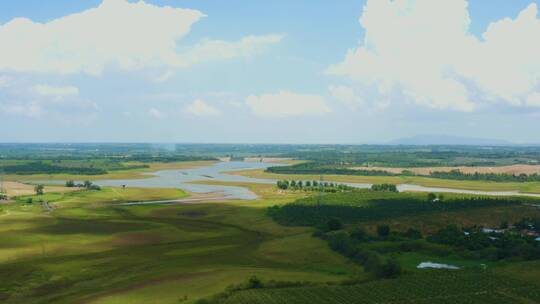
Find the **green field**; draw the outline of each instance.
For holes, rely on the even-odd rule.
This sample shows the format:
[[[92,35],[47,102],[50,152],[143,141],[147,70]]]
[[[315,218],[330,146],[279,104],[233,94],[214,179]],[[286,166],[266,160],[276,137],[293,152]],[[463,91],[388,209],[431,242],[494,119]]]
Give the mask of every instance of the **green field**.
[[[362,274],[362,269],[329,250],[324,242],[311,237],[310,229],[279,226],[266,216],[264,207],[270,204],[265,198],[249,203],[236,202],[188,205],[120,207],[113,204],[123,201],[177,197],[185,193],[165,191],[161,189],[126,189],[130,194],[122,194],[121,189],[106,188],[101,191],[83,191],[66,194],[46,194],[43,198],[50,200],[56,209],[49,213],[39,205],[20,202],[0,207],[0,298],[2,303],[149,303],[158,295],[160,303],[194,302],[197,298],[209,296],[222,290],[228,285],[241,282],[253,275],[279,280],[339,281],[353,274]],[[282,198],[289,201],[299,196],[291,195]]]
[[[89,190],[18,197],[11,203],[0,205],[0,303],[198,303],[239,303],[494,303],[538,303],[538,261],[481,259],[447,245],[403,238],[377,239],[360,244],[364,250],[376,253],[385,261],[390,259],[398,261],[404,271],[397,279],[380,279],[352,258],[334,250],[330,243],[332,237],[342,232],[349,233],[359,226],[374,236],[379,225],[388,225],[396,236],[413,227],[426,236],[449,224],[495,226],[504,221],[515,222],[525,217],[538,217],[538,209],[523,203],[536,203],[530,198],[459,201],[473,196],[450,194],[445,195],[446,208],[427,203],[425,193],[392,193],[365,191],[322,195],[320,203],[331,207],[322,221],[300,223],[275,221],[269,209],[298,205],[317,208],[320,200],[309,192],[297,191],[281,191],[271,184],[230,183],[213,181],[204,183],[248,187],[260,197],[256,200],[164,205],[122,206],[123,202],[185,198],[191,194],[176,189],[120,188],[105,187],[100,190]],[[281,282],[289,287],[256,288],[236,291],[217,301],[211,300],[231,286],[237,286],[254,276],[265,282]],[[331,217],[340,217],[346,225],[342,230],[331,232],[325,237],[314,237],[316,227]],[[420,270],[415,266],[424,261],[453,264],[464,269],[456,271],[440,271]],[[312,214],[307,210],[292,217],[309,218]],[[53,210],[43,209],[40,200],[49,202]],[[332,214],[334,206],[342,211]]]

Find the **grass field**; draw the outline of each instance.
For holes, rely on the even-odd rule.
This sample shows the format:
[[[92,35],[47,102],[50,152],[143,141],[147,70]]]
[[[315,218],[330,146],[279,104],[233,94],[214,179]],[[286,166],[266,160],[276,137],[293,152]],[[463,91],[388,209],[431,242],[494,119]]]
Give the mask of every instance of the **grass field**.
[[[26,204],[18,203],[0,206],[0,303],[146,303],[154,301],[161,303],[193,303],[197,298],[205,297],[222,290],[228,285],[241,282],[253,275],[279,280],[307,280],[319,282],[338,281],[354,274],[361,274],[363,270],[328,249],[324,241],[311,237],[311,229],[299,227],[284,227],[275,223],[265,215],[266,207],[276,202],[272,197],[277,194],[265,185],[252,185],[261,199],[247,203],[243,201],[184,205],[119,207],[110,204],[124,201],[168,198],[186,194],[177,192],[166,192],[162,189],[122,189],[105,188],[100,191],[84,191],[61,194],[46,194],[42,197],[50,200],[56,209],[52,212],[44,211],[39,204]],[[299,197],[295,194],[289,194],[280,198],[283,203]]]
[[[434,257],[427,252],[394,253],[407,272],[397,286],[394,280],[372,281],[362,267],[331,250],[323,239],[312,237],[313,228],[284,226],[277,224],[266,214],[269,206],[286,204],[309,196],[306,192],[278,191],[274,185],[262,184],[215,182],[203,183],[247,187],[258,195],[259,199],[251,201],[213,201],[197,204],[122,206],[117,204],[123,202],[182,198],[190,195],[182,190],[167,189],[130,188],[124,189],[105,187],[100,191],[80,191],[18,197],[14,204],[0,205],[0,303],[192,303],[222,291],[229,285],[244,282],[254,274],[266,281],[311,281],[311,287],[243,291],[235,295],[226,303],[397,303],[400,296],[411,295],[411,303],[490,303],[489,300],[498,299],[503,303],[536,303],[537,298],[528,297],[531,285],[516,287],[524,281],[528,284],[539,281],[540,272],[526,270],[539,264],[535,262],[489,264],[489,275],[477,272],[479,262],[448,255],[436,261],[452,263],[468,268],[473,274],[466,280],[451,275],[452,282],[468,283],[472,286],[451,285],[445,277],[430,277],[414,268],[417,262]],[[389,224],[394,231],[415,227],[426,233],[449,223],[476,223],[497,224],[502,220],[516,220],[536,210],[531,206],[500,206],[488,209],[457,210],[438,214],[411,214],[398,218],[371,220],[360,223],[371,233],[378,224]],[[30,197],[49,201],[54,208],[52,212],[46,210],[38,203],[29,204],[23,203]],[[364,283],[345,287],[339,283],[352,277]],[[386,244],[375,244],[373,250],[379,250]],[[424,194],[398,194],[415,196]],[[421,292],[413,291],[421,287]]]
[[[412,184],[429,187],[436,187],[468,190],[491,191],[519,191],[525,193],[540,193],[540,182],[525,182],[521,183],[515,182],[499,182],[477,181],[467,181],[449,180],[415,176],[362,176],[340,175],[324,175],[324,179],[328,181],[357,183],[378,184],[384,183],[401,184]],[[241,171],[229,172],[229,174],[237,175],[241,175],[254,178],[282,180],[319,180],[320,175],[277,174],[264,172],[264,170],[245,170]]]

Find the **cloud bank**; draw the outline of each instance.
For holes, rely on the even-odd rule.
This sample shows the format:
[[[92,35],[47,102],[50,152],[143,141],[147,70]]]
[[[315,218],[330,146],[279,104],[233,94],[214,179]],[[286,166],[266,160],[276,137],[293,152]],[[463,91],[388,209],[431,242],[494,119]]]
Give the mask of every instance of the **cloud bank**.
[[[38,23],[26,18],[16,18],[0,27],[0,70],[22,72],[37,72],[66,74],[75,73],[84,73],[99,76],[108,65],[128,70],[159,67],[181,68],[208,61],[250,56],[259,51],[266,45],[279,42],[283,36],[277,35],[249,36],[234,42],[204,40],[192,47],[179,51],[177,43],[190,32],[193,25],[206,15],[196,10],[151,5],[142,1],[131,3],[126,0],[105,0],[98,7],[56,19],[46,23]]]
[[[499,102],[516,106],[537,106],[537,95],[540,91],[540,25],[537,6],[532,3],[514,19],[507,18],[491,23],[480,39],[470,33],[470,20],[467,0],[434,1],[430,0],[368,0],[359,21],[365,31],[364,39],[359,47],[348,51],[343,61],[328,68],[327,73],[344,76],[354,81],[359,89],[374,90],[376,100],[398,99],[434,108],[470,111],[493,102]]]

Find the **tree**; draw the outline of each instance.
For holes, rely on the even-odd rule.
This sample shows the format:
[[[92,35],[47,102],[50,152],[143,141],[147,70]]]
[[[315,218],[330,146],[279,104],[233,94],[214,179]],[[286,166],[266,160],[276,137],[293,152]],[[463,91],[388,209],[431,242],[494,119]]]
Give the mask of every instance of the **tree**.
[[[377,234],[381,237],[387,237],[390,233],[390,227],[387,225],[381,225],[377,226]]]
[[[429,202],[431,202],[435,201],[437,197],[436,196],[434,193],[429,193],[428,196],[428,198],[427,198]]]
[[[381,278],[394,278],[400,275],[402,270],[401,271],[401,266],[396,260],[392,259],[391,259],[386,262],[386,263],[379,265],[378,269],[377,270],[376,275]]]
[[[289,185],[287,181],[278,181],[277,183],[277,187],[282,190],[287,190],[287,189]]]
[[[83,185],[86,189],[90,189],[92,185],[92,182],[87,180],[88,181],[84,181]]]
[[[75,187],[75,182],[72,180],[70,180],[66,182],[65,186],[68,187]]]
[[[328,219],[327,226],[328,230],[331,231],[339,230],[343,228],[343,225],[341,221],[337,218],[333,218],[329,220]]]
[[[362,228],[361,227],[357,227],[351,232],[350,236],[354,239],[358,240],[359,241],[365,241],[368,239],[368,235],[366,231]]]
[[[43,195],[44,191],[44,185],[40,184],[36,185],[35,185],[34,189],[36,194],[39,195]]]

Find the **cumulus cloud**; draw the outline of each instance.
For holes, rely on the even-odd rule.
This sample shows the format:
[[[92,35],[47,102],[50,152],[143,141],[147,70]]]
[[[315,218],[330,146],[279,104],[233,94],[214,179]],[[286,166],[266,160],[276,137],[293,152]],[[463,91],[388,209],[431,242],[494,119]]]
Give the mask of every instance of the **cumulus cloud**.
[[[358,48],[349,50],[342,62],[331,66],[326,70],[330,74],[345,76],[356,81],[359,88],[375,88],[377,99],[400,99],[434,108],[472,111],[483,103],[496,101],[517,105],[530,105],[540,86],[540,21],[537,16],[537,6],[532,4],[522,11],[516,19],[504,19],[492,23],[479,39],[469,32],[470,20],[467,0],[434,1],[430,0],[368,0],[359,22],[365,30],[364,40]]]
[[[187,106],[186,109],[187,112],[197,116],[217,116],[222,115],[220,111],[214,107],[208,104],[204,101],[199,99],[200,100],[196,100]]]
[[[4,86],[0,92],[0,115],[3,114],[22,116],[32,118],[41,118],[54,119],[69,122],[87,122],[90,118],[94,117],[98,109],[96,104],[87,100],[80,98],[78,88],[74,86],[55,86],[46,84],[32,85],[25,81],[17,80],[12,80]]]
[[[98,7],[56,19],[46,23],[38,23],[26,18],[16,18],[0,27],[0,70],[9,70],[21,72],[84,73],[98,76],[109,65],[129,70],[158,67],[167,67],[180,68],[211,60],[226,59],[252,55],[266,45],[278,42],[282,36],[271,35],[265,36],[250,36],[235,42],[205,40],[195,46],[179,51],[177,42],[190,32],[192,26],[206,15],[197,10],[167,7],[162,7],[146,3],[144,1],[132,2],[125,0],[104,0]],[[160,80],[165,80],[172,75],[166,72]]]
[[[246,98],[246,103],[253,113],[259,116],[268,117],[306,116],[319,116],[331,112],[323,97],[316,95],[299,94],[287,91],[281,91],[275,94],[267,94],[258,96],[254,95],[251,95]]]

